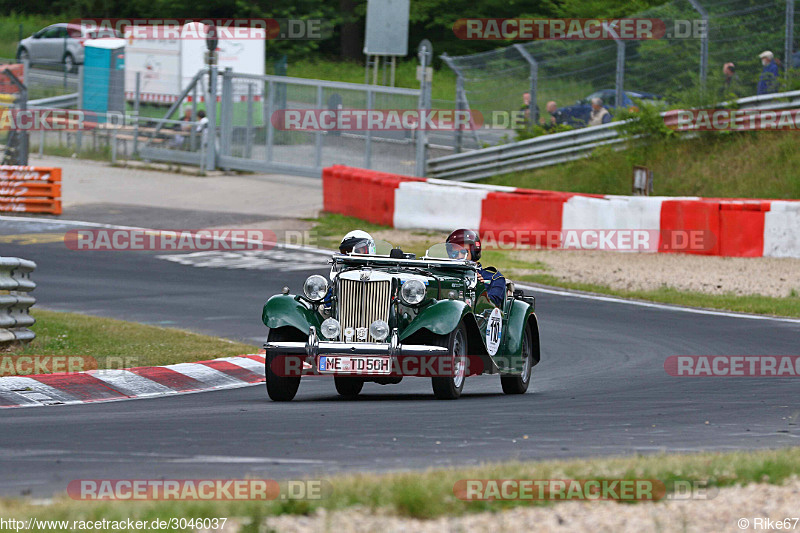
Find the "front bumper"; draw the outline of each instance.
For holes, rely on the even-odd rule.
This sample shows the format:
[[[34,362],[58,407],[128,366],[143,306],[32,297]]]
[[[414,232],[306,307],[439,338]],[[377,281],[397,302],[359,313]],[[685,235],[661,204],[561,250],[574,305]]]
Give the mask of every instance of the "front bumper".
[[[395,357],[400,356],[438,356],[450,354],[446,347],[427,345],[404,345],[399,343],[397,329],[393,329],[389,343],[352,342],[320,341],[315,327],[311,327],[307,342],[292,341],[268,342],[263,345],[267,355],[305,355],[310,359],[315,359],[319,355],[374,355]]]

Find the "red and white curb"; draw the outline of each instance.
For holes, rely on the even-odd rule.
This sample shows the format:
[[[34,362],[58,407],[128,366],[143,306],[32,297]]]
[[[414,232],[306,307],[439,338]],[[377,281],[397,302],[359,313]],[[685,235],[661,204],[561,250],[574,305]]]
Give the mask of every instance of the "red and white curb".
[[[569,230],[640,230],[660,232],[680,232],[699,231],[714,237],[712,246],[691,252],[709,255],[744,257],[779,257],[800,258],[800,200],[619,196],[539,190],[419,178],[336,165],[323,169],[323,211],[349,215],[375,223],[402,229],[424,229],[448,232],[460,227],[472,228],[484,233],[545,231],[558,232]],[[668,247],[659,245],[657,252],[673,252]]]
[[[251,354],[204,361],[152,367],[139,367],[115,370],[94,370],[85,372],[48,374],[28,376],[10,376],[0,378],[0,408],[31,407],[47,405],[67,405],[147,398],[250,386],[265,381],[265,358],[261,355]]]

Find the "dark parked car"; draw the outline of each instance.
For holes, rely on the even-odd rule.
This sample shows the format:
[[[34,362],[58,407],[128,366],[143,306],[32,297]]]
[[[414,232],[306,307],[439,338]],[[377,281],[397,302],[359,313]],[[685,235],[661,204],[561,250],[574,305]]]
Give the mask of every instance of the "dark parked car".
[[[596,97],[602,98],[604,106],[613,114],[617,107],[616,96],[616,91],[613,89],[604,89],[591,94],[584,99],[578,101],[573,105],[560,108],[566,124],[575,127],[582,127],[589,123],[591,111],[591,100]],[[624,91],[623,107],[627,109],[636,107],[635,99],[648,103],[654,103],[662,100],[661,97],[652,93],[636,91]]]

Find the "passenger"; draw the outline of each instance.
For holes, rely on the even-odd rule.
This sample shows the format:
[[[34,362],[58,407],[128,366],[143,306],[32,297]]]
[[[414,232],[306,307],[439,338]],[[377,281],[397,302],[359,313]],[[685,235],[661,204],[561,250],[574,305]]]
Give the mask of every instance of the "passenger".
[[[478,263],[477,279],[485,284],[488,296],[491,302],[498,307],[502,308],[505,300],[506,288],[506,281],[503,275],[494,267],[484,267],[480,264],[479,260],[481,256],[481,243],[480,238],[477,232],[469,229],[457,229],[450,234],[446,241],[447,243],[456,244],[468,251],[470,260]]]

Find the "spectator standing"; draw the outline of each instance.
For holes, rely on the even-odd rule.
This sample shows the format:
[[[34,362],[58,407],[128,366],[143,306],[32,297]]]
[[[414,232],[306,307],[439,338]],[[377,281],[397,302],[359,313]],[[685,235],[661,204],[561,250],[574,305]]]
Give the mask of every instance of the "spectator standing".
[[[607,109],[603,105],[603,99],[596,97],[591,100],[592,110],[590,114],[590,119],[587,126],[597,126],[611,122],[611,115]]]
[[[540,123],[543,125],[544,129],[548,130],[560,124],[564,124],[566,122],[566,118],[563,113],[558,107],[556,101],[549,101],[546,105],[546,110],[550,116],[547,120],[544,116],[540,119]]]
[[[739,85],[739,78],[735,71],[735,64],[731,62],[726,62],[723,67],[723,73],[724,77],[723,86],[721,92],[721,96],[724,98],[730,96],[738,98],[742,96]]]
[[[757,87],[757,95],[768,94],[778,92],[778,81],[779,69],[772,52],[767,50],[759,54],[763,67]]]

